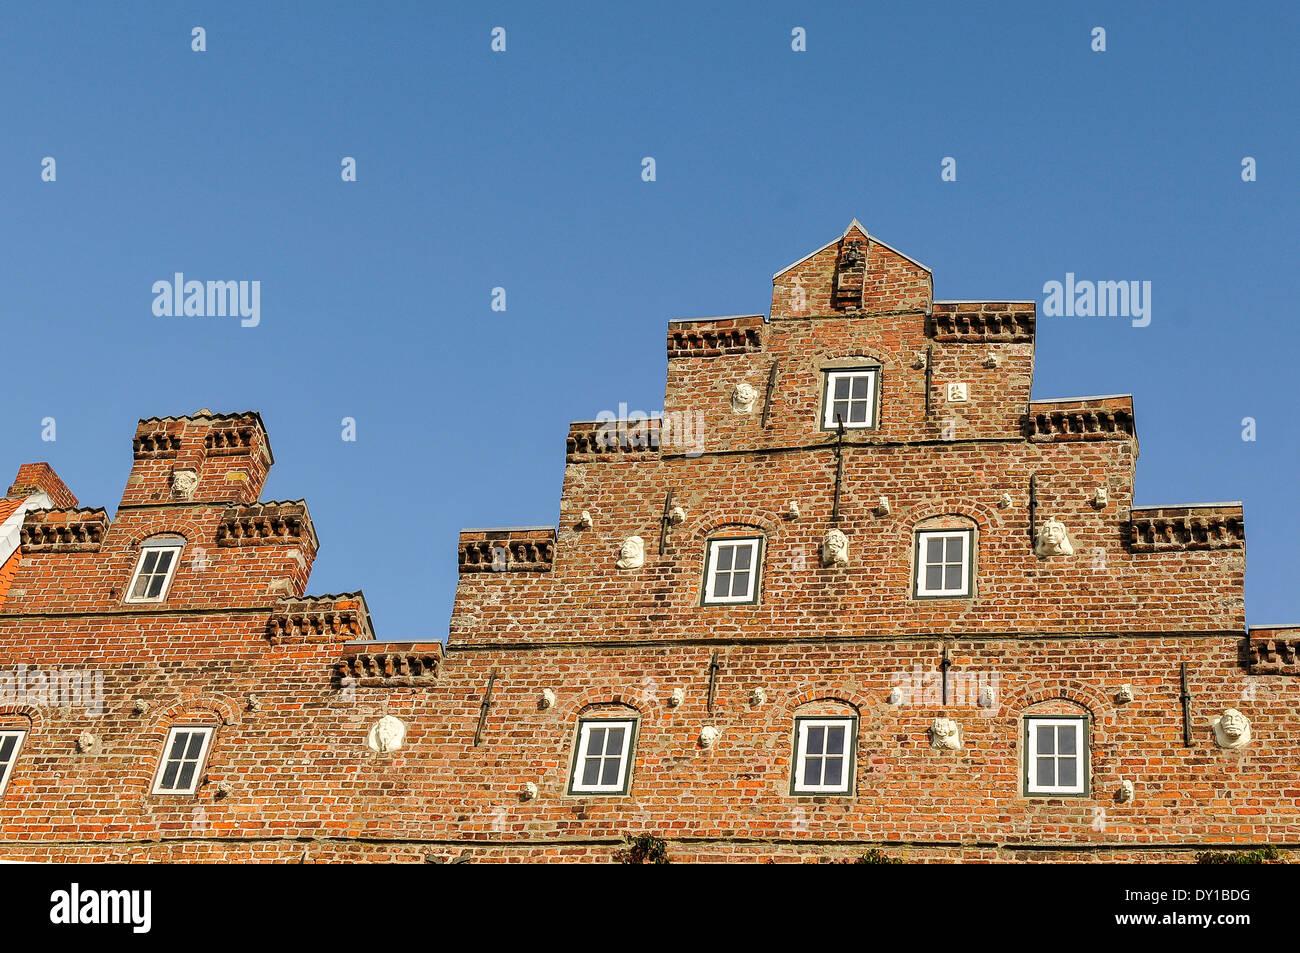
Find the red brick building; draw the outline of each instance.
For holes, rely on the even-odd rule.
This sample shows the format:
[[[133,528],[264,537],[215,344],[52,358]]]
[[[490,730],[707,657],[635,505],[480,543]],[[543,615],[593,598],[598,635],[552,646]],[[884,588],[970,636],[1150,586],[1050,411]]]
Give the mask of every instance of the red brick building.
[[[77,505],[48,468],[17,482],[13,500],[41,490],[57,508],[26,511],[0,623],[0,801],[0,858],[230,860],[609,860],[627,834],[660,835],[675,860],[818,860],[878,848],[906,860],[1185,860],[1207,847],[1296,846],[1300,832],[1300,629],[1245,629],[1243,513],[1239,503],[1133,507],[1138,440],[1129,396],[1033,401],[1034,303],[933,301],[930,271],[852,224],[845,234],[775,275],[771,314],[672,322],[663,417],[572,424],[558,526],[464,530],[450,638],[400,643],[375,641],[362,594],[307,595],[317,540],[305,502],[258,501],[273,454],[257,413],[140,420],[125,492],[115,516]]]

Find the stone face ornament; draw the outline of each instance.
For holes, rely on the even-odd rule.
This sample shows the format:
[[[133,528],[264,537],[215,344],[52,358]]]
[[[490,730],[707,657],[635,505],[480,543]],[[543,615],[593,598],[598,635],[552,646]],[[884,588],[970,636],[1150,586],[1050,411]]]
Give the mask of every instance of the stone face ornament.
[[[1251,741],[1251,733],[1249,721],[1241,712],[1230,707],[1212,721],[1216,744],[1221,748],[1232,749],[1243,747]]]
[[[615,565],[621,569],[632,569],[641,568],[644,564],[645,559],[644,540],[639,536],[631,536],[624,540],[620,550],[620,556]]]
[[[1074,551],[1064,524],[1054,517],[1048,519],[1042,526],[1039,532],[1036,543],[1036,553],[1041,556],[1066,555],[1073,555]]]
[[[1131,684],[1125,683],[1119,687],[1116,693],[1115,698],[1118,703],[1125,704],[1133,701],[1134,697],[1134,693]]]
[[[373,751],[380,754],[387,754],[398,750],[403,746],[407,728],[404,722],[391,715],[385,715],[372,726],[368,738],[367,745]]]
[[[557,696],[553,689],[544,687],[538,700],[538,709],[543,710],[551,708],[556,704]]]
[[[199,478],[197,470],[193,469],[178,469],[172,473],[171,488],[173,495],[183,500],[192,500],[198,486]]]
[[[714,726],[704,726],[700,732],[698,740],[701,747],[706,748],[712,748],[716,743],[720,735],[720,730]]]
[[[847,537],[841,530],[831,529],[825,535],[822,546],[822,561],[824,566],[831,567],[840,567],[847,566],[849,562],[849,542]]]
[[[741,414],[748,414],[752,412],[757,398],[757,390],[747,382],[739,382],[733,389],[730,400],[730,405],[733,412]]]
[[[685,697],[684,689],[679,687],[671,690],[668,700],[669,707],[679,707],[684,703]]]
[[[935,718],[930,729],[931,744],[933,748],[945,750],[956,750],[961,748],[961,732],[959,724],[951,718]]]

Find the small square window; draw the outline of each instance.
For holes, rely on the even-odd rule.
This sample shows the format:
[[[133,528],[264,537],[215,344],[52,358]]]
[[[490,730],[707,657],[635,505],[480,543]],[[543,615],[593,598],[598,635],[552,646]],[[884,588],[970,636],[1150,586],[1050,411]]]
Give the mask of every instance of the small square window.
[[[25,737],[25,731],[9,730],[0,732],[0,795],[3,794]]]
[[[796,722],[796,747],[792,794],[851,794],[855,771],[856,718],[798,718]]]
[[[971,579],[973,530],[928,530],[917,533],[915,596],[919,598],[949,598],[968,597],[972,594]]]
[[[761,569],[762,540],[758,537],[713,539],[709,540],[702,605],[729,604],[752,604],[757,602],[759,589],[758,583]]]
[[[1058,795],[1078,795],[1087,793],[1088,771],[1087,719],[1078,718],[1026,718],[1026,758],[1025,773],[1027,794]]]
[[[153,787],[153,794],[193,794],[197,789],[213,732],[211,727],[179,726],[171,729],[167,738]]]
[[[142,548],[125,602],[148,603],[161,602],[165,599],[184,544],[170,541],[165,543],[146,543]]]
[[[859,368],[825,371],[822,429],[836,430],[841,419],[846,429],[868,429],[876,427],[876,401],[879,376],[878,368]]]
[[[637,721],[632,719],[597,718],[580,720],[578,737],[569,789],[569,794],[592,793],[623,794],[627,792]]]

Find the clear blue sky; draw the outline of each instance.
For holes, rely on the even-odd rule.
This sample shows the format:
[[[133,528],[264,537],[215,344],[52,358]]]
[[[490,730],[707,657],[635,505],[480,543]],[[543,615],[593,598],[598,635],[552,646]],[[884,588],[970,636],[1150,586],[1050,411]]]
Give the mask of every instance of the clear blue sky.
[[[1166,4],[1163,13],[1125,3],[968,5],[851,3],[603,4],[253,3],[11,4],[0,23],[0,260],[6,478],[23,461],[48,459],[85,503],[115,507],[131,462],[130,439],[139,416],[259,409],[278,457],[265,497],[307,499],[322,542],[311,591],[365,590],[381,637],[443,637],[455,588],[457,528],[555,522],[567,424],[623,403],[650,411],[662,406],[667,318],[768,311],[772,272],[840,234],[850,219],[933,268],[937,298],[1039,299],[1045,281],[1079,278],[1152,281],[1152,324],[1142,329],[1118,318],[1039,318],[1035,397],[1134,393],[1141,444],[1138,503],[1244,500],[1249,544],[1247,599],[1250,622],[1300,621],[1297,382],[1297,8],[1292,5]],[[261,324],[153,316],[151,285],[179,270],[194,278],[261,280]],[[357,158],[358,182],[340,181],[341,157]],[[942,157],[957,158],[957,182],[940,182]],[[489,50],[492,27],[507,28],[507,52]],[[1258,182],[1241,181],[1242,157],[1257,158]],[[656,157],[657,182],[641,181],[641,157]],[[57,182],[40,181],[42,157],[57,159]],[[507,288],[507,312],[490,310],[492,287]],[[357,442],[339,439],[343,416],[357,419]],[[192,27],[207,29],[207,52],[191,52]],[[1090,50],[1092,27],[1107,29],[1107,52]],[[807,29],[807,52],[790,50],[794,26]],[[57,441],[41,441],[43,417],[57,419]],[[1256,419],[1257,440],[1241,440],[1243,417]]]

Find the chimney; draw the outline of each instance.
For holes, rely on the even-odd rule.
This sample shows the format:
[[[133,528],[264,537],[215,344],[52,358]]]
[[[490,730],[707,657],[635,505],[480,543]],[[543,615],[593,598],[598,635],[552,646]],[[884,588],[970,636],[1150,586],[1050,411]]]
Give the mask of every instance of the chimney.
[[[44,493],[49,499],[53,508],[72,508],[77,506],[78,500],[72,493],[47,462],[22,464],[6,494],[7,499],[25,499],[37,493]]]

